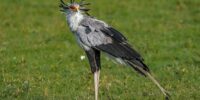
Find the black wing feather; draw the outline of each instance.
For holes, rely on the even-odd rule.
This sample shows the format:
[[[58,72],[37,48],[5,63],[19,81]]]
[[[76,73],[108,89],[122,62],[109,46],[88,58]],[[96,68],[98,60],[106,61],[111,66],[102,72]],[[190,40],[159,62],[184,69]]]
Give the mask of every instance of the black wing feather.
[[[142,57],[138,54],[140,53],[138,53],[134,50],[126,43],[122,43],[114,42],[116,43],[109,44],[105,44],[94,47],[97,48],[101,50],[106,52],[115,57],[121,58],[129,60],[134,59],[142,60]]]
[[[143,75],[146,76],[145,72],[144,74],[139,68],[138,70],[138,66],[144,70],[148,72],[150,72],[149,68],[148,67],[148,66],[143,63],[143,59],[140,55],[139,53],[138,53],[126,43],[111,43],[113,44],[108,44],[96,46],[95,48],[96,48],[112,56],[117,58],[121,58],[124,62],[132,67],[138,72]]]
[[[107,35],[113,39],[113,43],[109,44],[105,44],[94,47],[97,48],[117,58],[120,58],[125,61],[124,62],[133,67],[136,71],[145,76],[147,75],[137,67],[139,67],[148,72],[150,72],[149,68],[148,67],[148,66],[143,63],[143,59],[139,53],[135,50],[126,42],[127,40],[121,33],[113,28],[109,27],[105,27],[100,31]]]
[[[100,31],[107,35],[111,37],[119,42],[123,42],[128,40],[122,35],[123,34],[111,27],[105,27],[102,29],[100,29]]]

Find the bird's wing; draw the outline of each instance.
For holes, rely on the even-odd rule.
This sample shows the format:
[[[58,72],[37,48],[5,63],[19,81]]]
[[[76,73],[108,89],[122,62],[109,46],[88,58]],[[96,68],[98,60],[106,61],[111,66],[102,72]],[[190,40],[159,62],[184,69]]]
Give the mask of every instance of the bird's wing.
[[[143,60],[139,53],[134,50],[127,42],[127,40],[120,32],[108,25],[102,21],[92,18],[85,18],[80,24],[80,26],[78,32],[81,38],[80,40],[85,44],[91,47],[95,48],[111,55],[118,58],[129,59],[137,59],[142,61]]]
[[[96,19],[92,18],[85,18],[80,24],[77,31],[77,34],[80,39],[79,39],[82,43],[83,44],[88,46],[88,47],[96,49],[104,52],[116,58],[118,58],[123,61],[122,62],[131,66],[137,71],[144,75],[146,75],[141,71],[141,67],[144,70],[149,72],[149,68],[143,63],[143,59],[140,54],[136,51],[128,44],[126,39],[121,33],[105,23]]]

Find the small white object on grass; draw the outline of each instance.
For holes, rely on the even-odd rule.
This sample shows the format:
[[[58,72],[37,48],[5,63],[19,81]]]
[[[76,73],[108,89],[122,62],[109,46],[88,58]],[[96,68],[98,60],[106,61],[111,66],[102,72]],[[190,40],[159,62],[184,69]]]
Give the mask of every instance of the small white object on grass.
[[[84,60],[86,57],[83,55],[81,55],[80,58],[82,60]]]

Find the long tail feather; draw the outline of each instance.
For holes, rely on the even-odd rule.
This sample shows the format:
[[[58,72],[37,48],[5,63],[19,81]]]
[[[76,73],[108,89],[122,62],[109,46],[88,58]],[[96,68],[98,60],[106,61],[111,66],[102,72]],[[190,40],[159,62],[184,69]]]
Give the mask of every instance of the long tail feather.
[[[155,83],[157,86],[165,96],[165,99],[168,100],[169,100],[170,95],[169,94],[159,83],[151,74],[147,72],[146,75],[150,78],[151,82],[152,80],[154,84]]]
[[[148,77],[149,77],[149,78],[161,91],[164,95],[166,100],[169,100],[170,95],[169,94],[159,83],[150,73],[150,72],[145,70],[141,67],[136,64],[132,63],[133,62],[128,61],[130,65],[131,63],[132,67],[135,67],[133,68],[138,70],[136,71],[138,71],[144,75]]]

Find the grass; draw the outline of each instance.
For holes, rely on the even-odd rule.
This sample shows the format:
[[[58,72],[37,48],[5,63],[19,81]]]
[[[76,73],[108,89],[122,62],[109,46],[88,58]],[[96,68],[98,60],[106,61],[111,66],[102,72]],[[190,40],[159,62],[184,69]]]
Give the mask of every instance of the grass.
[[[59,12],[59,0],[1,0],[0,7],[0,95],[0,99],[5,100],[64,100],[68,99],[73,100],[79,99],[86,100],[94,100],[93,77],[90,71],[89,65],[87,60],[80,61],[80,57],[84,52],[77,45],[73,35],[69,30],[66,24],[64,15]],[[92,9],[91,14],[107,22],[123,33],[128,38],[130,43],[140,52],[156,77],[160,82],[171,94],[172,100],[196,100],[200,99],[200,76],[200,45],[200,0],[155,0],[151,1],[139,0],[119,1],[121,0],[95,0],[97,1],[87,0],[93,3],[90,7]],[[102,67],[100,83],[100,100],[159,100],[164,98],[157,87],[150,81],[134,72],[129,68],[111,62],[103,56],[102,59]]]

